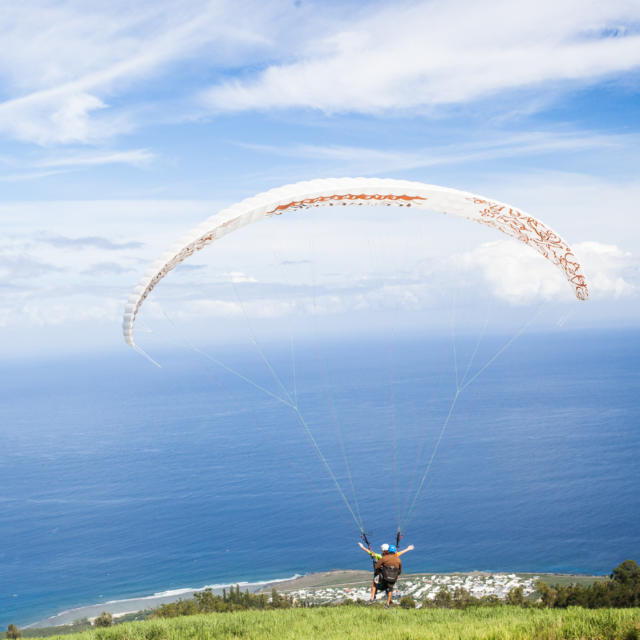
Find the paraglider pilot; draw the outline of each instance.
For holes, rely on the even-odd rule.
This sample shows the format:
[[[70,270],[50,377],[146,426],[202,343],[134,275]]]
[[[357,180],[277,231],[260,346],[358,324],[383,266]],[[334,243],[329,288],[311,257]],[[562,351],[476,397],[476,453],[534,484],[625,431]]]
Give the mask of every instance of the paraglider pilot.
[[[378,591],[385,591],[387,595],[387,600],[386,607],[390,606],[391,601],[395,584],[402,571],[402,563],[399,556],[414,549],[414,545],[410,545],[403,550],[397,551],[396,545],[391,545],[385,544],[381,545],[382,554],[377,554],[360,542],[359,546],[375,560],[374,569],[374,576],[371,587],[371,597],[370,602],[374,602]]]

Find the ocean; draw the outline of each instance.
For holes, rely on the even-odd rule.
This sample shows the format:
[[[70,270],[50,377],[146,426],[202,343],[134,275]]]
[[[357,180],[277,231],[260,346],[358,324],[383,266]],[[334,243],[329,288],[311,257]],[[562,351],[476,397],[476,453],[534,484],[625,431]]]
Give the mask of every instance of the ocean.
[[[399,518],[405,535],[401,544],[415,544],[416,550],[404,557],[406,572],[485,570],[606,573],[630,556],[640,562],[640,367],[639,331],[560,331],[523,335],[460,394],[446,422],[457,385],[471,378],[507,338],[487,335],[469,367],[476,337],[459,336],[454,361],[449,340],[426,335],[406,335],[378,341],[365,337],[265,347],[266,364],[254,349],[207,349],[250,383],[186,348],[155,354],[164,366],[159,370],[127,348],[111,353],[1,364],[0,415],[0,629],[12,622],[24,626],[73,607],[208,585],[274,579],[335,568],[370,568],[369,560],[357,546],[361,521],[373,544],[393,541]]]

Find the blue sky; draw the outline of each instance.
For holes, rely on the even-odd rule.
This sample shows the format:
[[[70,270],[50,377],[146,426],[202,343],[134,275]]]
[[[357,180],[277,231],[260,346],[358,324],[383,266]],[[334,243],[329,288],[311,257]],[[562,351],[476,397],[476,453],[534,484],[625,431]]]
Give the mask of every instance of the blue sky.
[[[577,249],[592,283],[593,297],[577,326],[637,326],[640,230],[637,204],[640,199],[640,5],[637,1],[435,2],[137,2],[90,3],[72,1],[11,3],[0,16],[3,55],[0,64],[0,221],[0,322],[6,337],[0,354],[119,347],[119,321],[125,299],[149,263],[186,230],[228,204],[281,184],[328,176],[375,176],[410,179],[477,192],[518,206],[555,228]],[[184,317],[196,310],[213,322],[226,321],[239,309],[210,297],[223,294],[203,286],[226,276],[246,291],[251,314],[268,307],[270,318],[287,315],[282,278],[299,278],[300,274],[263,277],[274,256],[258,256],[267,236],[283,262],[308,259],[310,234],[323,235],[337,220],[324,216],[318,221],[283,225],[276,237],[260,230],[247,233],[214,257],[199,257],[192,270],[176,271],[174,286],[190,293]],[[476,287],[508,307],[540,298],[568,305],[542,269],[534,293],[519,290],[519,271],[539,268],[519,257],[522,248],[472,228],[437,224],[438,237],[413,248],[423,259],[448,257],[450,279],[463,279],[464,269],[480,274]],[[393,279],[397,290],[416,264],[403,256],[410,227],[390,231],[379,211],[358,215],[344,237],[354,240],[364,227],[369,246],[381,231],[394,234],[385,250],[393,267],[386,272],[358,265],[368,284],[367,301],[379,299]],[[352,250],[328,237],[312,249],[334,267],[336,291],[325,313],[349,314],[355,307],[347,286],[354,274]],[[163,294],[168,305],[179,306],[168,282]]]

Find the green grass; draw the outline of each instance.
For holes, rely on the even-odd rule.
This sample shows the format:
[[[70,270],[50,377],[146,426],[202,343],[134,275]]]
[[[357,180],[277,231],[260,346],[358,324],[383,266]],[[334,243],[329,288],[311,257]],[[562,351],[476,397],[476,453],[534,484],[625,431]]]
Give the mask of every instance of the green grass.
[[[494,608],[479,608],[464,610],[412,610],[357,607],[339,607],[262,611],[247,611],[219,614],[206,614],[170,619],[163,619],[127,623],[104,629],[96,629],[62,637],[66,640],[215,640],[237,638],[252,640],[291,640],[305,638],[368,640],[439,640],[443,639],[470,640],[552,640],[573,638],[583,640],[640,640],[640,609],[612,609],[586,610],[575,608],[563,610],[535,609],[502,606]]]

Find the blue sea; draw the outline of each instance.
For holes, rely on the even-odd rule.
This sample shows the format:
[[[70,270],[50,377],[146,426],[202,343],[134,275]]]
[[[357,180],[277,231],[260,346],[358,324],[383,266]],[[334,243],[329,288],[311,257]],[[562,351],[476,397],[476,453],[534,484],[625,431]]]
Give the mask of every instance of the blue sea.
[[[361,520],[373,544],[392,541],[400,517],[406,543],[417,549],[405,557],[406,571],[506,570],[511,571],[606,573],[629,556],[640,562],[640,332],[562,330],[522,336],[460,393],[446,424],[457,384],[470,379],[509,336],[487,335],[474,358],[475,337],[458,336],[454,361],[449,340],[426,335],[405,335],[377,341],[369,337],[264,346],[265,361],[252,348],[206,348],[250,383],[186,348],[153,354],[164,365],[158,369],[126,347],[108,354],[7,362],[1,366],[0,413],[0,629],[12,621],[21,627],[72,607],[208,584],[271,579],[335,568],[370,568],[367,558],[356,546]],[[425,478],[413,510],[413,490]]]

